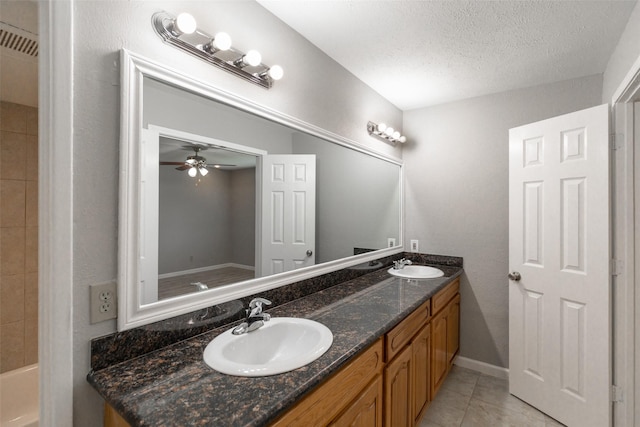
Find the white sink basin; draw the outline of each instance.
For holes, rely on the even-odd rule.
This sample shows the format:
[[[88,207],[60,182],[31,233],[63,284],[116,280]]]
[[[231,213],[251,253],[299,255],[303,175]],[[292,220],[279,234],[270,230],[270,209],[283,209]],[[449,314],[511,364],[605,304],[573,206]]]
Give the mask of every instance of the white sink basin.
[[[260,329],[239,335],[233,335],[231,329],[214,338],[206,347],[204,353],[204,360],[209,366],[218,371],[229,375],[253,377],[273,375],[293,370],[306,365],[317,359],[331,347],[333,339],[333,334],[325,325],[308,319],[283,317],[270,319]]]
[[[391,268],[387,271],[392,275],[405,278],[421,279],[442,277],[444,274],[442,270],[433,267],[417,265],[408,265],[401,269],[397,269]]]

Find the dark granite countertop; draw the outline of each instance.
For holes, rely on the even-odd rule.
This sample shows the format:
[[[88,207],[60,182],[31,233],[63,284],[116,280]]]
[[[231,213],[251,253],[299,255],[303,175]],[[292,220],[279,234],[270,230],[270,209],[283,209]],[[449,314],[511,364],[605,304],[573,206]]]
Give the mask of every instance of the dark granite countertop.
[[[401,279],[390,275],[385,269],[379,270],[279,306],[267,311],[274,317],[301,317],[313,319],[325,325],[333,332],[334,338],[331,348],[318,359],[306,366],[284,374],[257,378],[228,376],[213,370],[203,360],[203,350],[214,337],[228,329],[229,324],[145,355],[89,373],[88,380],[107,402],[112,406],[133,426],[264,426],[274,420],[295,402],[341,367],[353,356],[365,349],[428,299],[462,273],[462,268],[438,265],[445,273],[445,278],[414,280]]]

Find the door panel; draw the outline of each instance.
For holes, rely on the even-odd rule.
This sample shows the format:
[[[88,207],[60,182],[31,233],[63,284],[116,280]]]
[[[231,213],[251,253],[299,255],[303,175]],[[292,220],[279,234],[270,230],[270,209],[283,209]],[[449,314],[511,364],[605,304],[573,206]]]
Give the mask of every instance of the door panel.
[[[520,272],[521,280],[509,280],[509,294],[510,392],[565,424],[589,426],[605,426],[610,424],[610,360],[609,191],[609,162],[608,105],[603,105],[510,130],[509,251],[510,270]]]
[[[257,264],[261,267],[259,271],[260,276],[275,274],[315,264],[315,186],[316,182],[315,167],[315,155],[268,155],[262,157],[262,218],[261,223],[262,235]]]

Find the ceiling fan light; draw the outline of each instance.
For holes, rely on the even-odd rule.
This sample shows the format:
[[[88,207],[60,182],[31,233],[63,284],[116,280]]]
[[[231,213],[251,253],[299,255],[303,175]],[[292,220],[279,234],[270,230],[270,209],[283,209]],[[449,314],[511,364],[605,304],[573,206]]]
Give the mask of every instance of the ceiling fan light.
[[[188,170],[188,174],[190,177],[194,177],[196,176],[198,171],[197,168],[193,167]]]
[[[196,160],[193,158],[188,158],[185,163],[186,163],[190,165],[192,165],[196,163]]]
[[[200,166],[199,171],[202,176],[206,176],[209,172],[205,167],[201,167]]]

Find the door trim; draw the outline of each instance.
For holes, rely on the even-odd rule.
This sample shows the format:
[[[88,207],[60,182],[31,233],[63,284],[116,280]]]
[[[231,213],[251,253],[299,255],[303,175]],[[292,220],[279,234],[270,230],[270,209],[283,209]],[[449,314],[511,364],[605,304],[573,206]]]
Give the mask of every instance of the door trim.
[[[72,426],[73,422],[73,334],[74,328],[73,305],[73,86],[73,18],[74,0],[64,2],[50,0],[39,3],[40,56],[39,63],[39,203],[39,262],[39,310],[38,317],[39,367],[40,425]]]
[[[615,151],[611,157],[614,163],[612,169],[612,205],[617,209],[613,213],[613,257],[621,262],[621,268],[618,275],[613,277],[614,294],[612,311],[613,335],[614,384],[623,389],[623,401],[614,403],[613,409],[614,423],[617,427],[633,427],[640,418],[640,359],[640,328],[636,328],[636,320],[639,314],[637,308],[640,303],[640,284],[637,272],[640,268],[638,257],[638,230],[635,223],[635,206],[640,204],[639,188],[635,185],[634,176],[640,175],[640,162],[634,160],[634,152],[640,152],[640,142],[634,139],[634,111],[633,100],[640,98],[640,56],[635,62],[616,91],[611,101],[611,115],[615,132]]]

